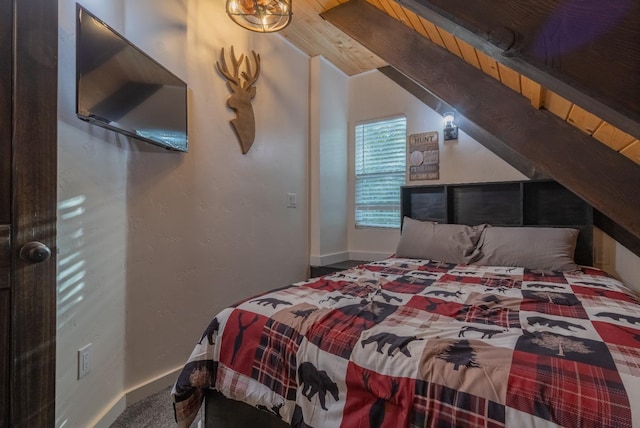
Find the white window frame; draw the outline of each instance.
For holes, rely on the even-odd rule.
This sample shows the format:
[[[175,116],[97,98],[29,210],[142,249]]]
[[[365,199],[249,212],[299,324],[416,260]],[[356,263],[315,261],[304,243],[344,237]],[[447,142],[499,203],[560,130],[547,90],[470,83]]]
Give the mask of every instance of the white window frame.
[[[406,183],[406,154],[407,120],[405,114],[356,123],[354,127],[354,174],[355,178],[354,195],[354,220],[356,228],[399,229],[401,224],[400,211],[400,187]],[[366,132],[375,133],[375,126],[389,126],[393,133],[390,137],[392,141],[383,141],[375,136],[369,135],[374,140],[364,141],[367,137]],[[367,188],[362,186],[375,186],[376,181],[380,186]],[[391,145],[385,149],[384,143]]]

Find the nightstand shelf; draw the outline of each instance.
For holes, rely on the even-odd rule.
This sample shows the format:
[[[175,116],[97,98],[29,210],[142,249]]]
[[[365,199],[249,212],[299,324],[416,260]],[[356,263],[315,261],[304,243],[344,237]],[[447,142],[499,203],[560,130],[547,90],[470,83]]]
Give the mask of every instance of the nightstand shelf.
[[[310,266],[310,277],[312,278],[334,273],[342,271],[357,266],[361,264],[367,263],[367,261],[353,260],[348,260],[339,262],[328,265],[322,266]]]

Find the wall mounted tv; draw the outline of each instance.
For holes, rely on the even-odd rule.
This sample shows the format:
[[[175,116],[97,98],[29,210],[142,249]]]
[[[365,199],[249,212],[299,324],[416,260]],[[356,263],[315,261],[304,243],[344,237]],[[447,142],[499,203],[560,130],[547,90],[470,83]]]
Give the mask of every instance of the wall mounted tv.
[[[188,148],[187,127],[187,84],[81,6],[77,4],[77,15],[76,34],[77,39],[76,60],[76,113],[79,118],[89,122],[171,150],[186,152]]]

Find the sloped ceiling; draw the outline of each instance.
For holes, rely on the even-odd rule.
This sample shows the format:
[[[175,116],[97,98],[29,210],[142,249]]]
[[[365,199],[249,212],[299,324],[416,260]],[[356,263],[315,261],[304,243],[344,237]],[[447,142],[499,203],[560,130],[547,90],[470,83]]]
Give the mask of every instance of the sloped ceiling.
[[[464,39],[477,36],[445,18],[433,19],[438,15],[421,4],[413,1],[411,9],[405,0],[403,5],[392,0],[368,0],[369,3],[433,43],[448,51],[497,80],[514,91],[528,98],[534,108],[544,108],[614,150],[640,164],[640,123],[637,119],[640,113],[634,119],[620,113],[624,126],[613,124],[587,109],[586,102],[579,103],[578,99],[584,100],[585,94],[565,84],[561,91],[550,89],[539,81],[545,79],[545,73],[536,73],[536,80],[513,69],[514,60],[502,54],[504,49],[498,47],[491,50],[491,44],[485,44],[484,49],[478,49]],[[294,16],[292,23],[280,33],[308,55],[313,56],[321,55],[349,76],[384,66],[388,63],[333,25],[322,18],[320,14],[345,2],[336,0],[293,0]],[[628,40],[616,44],[628,51],[635,52],[635,57],[628,55],[619,55],[623,63],[635,64],[635,73],[627,71],[628,78],[637,83],[635,87],[626,89],[630,98],[640,101],[640,39],[640,3],[634,2],[634,11],[628,12],[638,24],[635,31],[625,36]],[[616,64],[610,64],[607,79],[616,80]],[[417,8],[433,20],[437,20],[440,26],[413,11]],[[376,28],[377,33],[384,34],[387,28]],[[630,4],[629,0],[624,0],[619,4]],[[589,61],[584,68],[589,69]],[[459,1],[454,3],[471,4]],[[538,8],[538,1],[533,6]]]
[[[637,190],[640,186],[640,120],[640,14],[638,6],[623,0],[611,13],[610,28],[599,27],[592,31],[595,39],[582,54],[567,59],[547,46],[550,58],[545,62],[532,57],[527,28],[533,26],[523,21],[530,14],[521,3],[507,0],[468,2],[401,0],[402,5],[391,0],[352,0],[341,6],[334,0],[299,0],[294,3],[294,21],[282,34],[311,56],[322,55],[348,75],[382,67],[392,75],[389,64],[420,85],[422,89],[461,112],[470,112],[468,97],[457,97],[432,86],[436,84],[423,71],[442,72],[439,64],[411,51],[418,43],[432,56],[446,50],[449,56],[442,57],[442,64],[458,63],[456,67],[473,69],[492,79],[501,88],[488,86],[494,104],[510,98],[515,102],[526,97],[530,110],[507,120],[513,127],[534,126],[565,135],[554,142],[540,146],[540,141],[514,142],[513,136],[499,132],[505,118],[493,121],[494,130],[488,133],[489,141],[474,137],[518,168],[531,177],[547,173],[584,198],[636,239],[640,239],[640,202]],[[545,0],[536,2],[532,20],[538,20],[560,7],[560,1]],[[461,129],[475,127],[492,128],[491,117],[483,121],[468,117],[462,119]],[[590,183],[599,184],[598,175],[611,182],[600,189],[590,189]],[[590,0],[593,13],[609,13]],[[549,153],[539,157],[530,149],[537,144],[537,152],[549,149]],[[609,61],[607,67],[594,63],[599,58]],[[526,23],[525,30],[520,29],[512,22]],[[604,75],[615,83],[602,83]],[[599,165],[595,170],[585,166],[584,161],[590,166]],[[559,156],[573,160],[563,163]],[[611,19],[619,19],[612,28]],[[536,115],[537,110],[543,111],[545,115]],[[572,177],[567,181],[566,169]],[[414,44],[405,44],[408,37]],[[496,7],[502,11],[491,14]],[[579,11],[586,5],[580,2]],[[492,96],[499,92],[505,96]],[[496,146],[496,133],[500,134]]]

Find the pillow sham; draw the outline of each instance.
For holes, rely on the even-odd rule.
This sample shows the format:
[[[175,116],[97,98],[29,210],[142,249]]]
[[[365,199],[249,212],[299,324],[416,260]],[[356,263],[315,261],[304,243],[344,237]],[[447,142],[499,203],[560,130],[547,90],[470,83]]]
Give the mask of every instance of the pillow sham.
[[[493,227],[489,226],[483,231],[478,245],[480,257],[472,263],[480,265],[523,267],[533,269],[561,271],[570,271],[579,269],[574,260],[574,254],[579,230],[570,228],[520,227]]]
[[[404,217],[401,237],[396,250],[396,257],[416,258],[442,261],[448,263],[467,264],[479,255],[476,248],[482,231],[486,225],[472,226],[453,224],[441,224],[429,221],[422,221]]]

